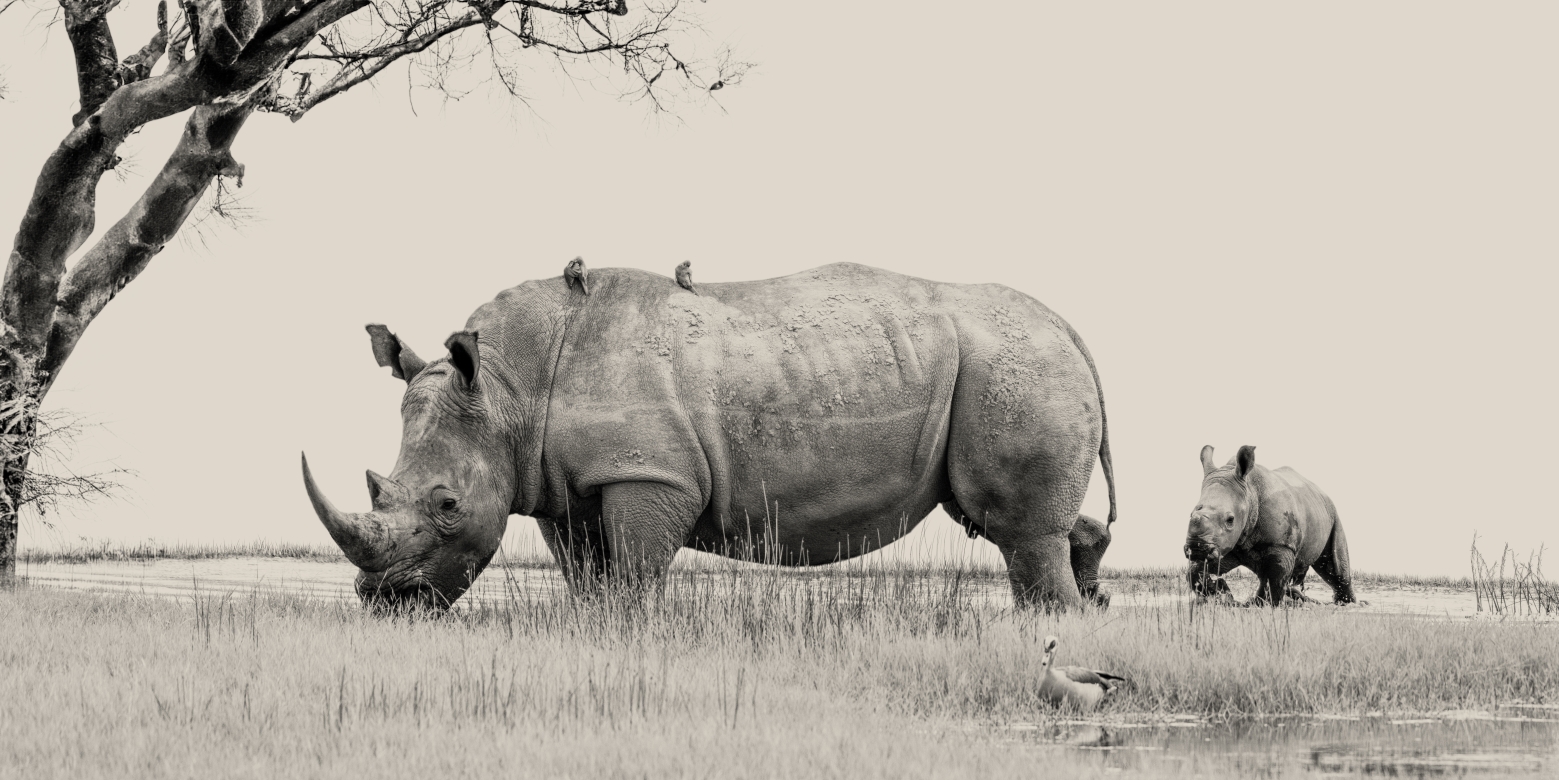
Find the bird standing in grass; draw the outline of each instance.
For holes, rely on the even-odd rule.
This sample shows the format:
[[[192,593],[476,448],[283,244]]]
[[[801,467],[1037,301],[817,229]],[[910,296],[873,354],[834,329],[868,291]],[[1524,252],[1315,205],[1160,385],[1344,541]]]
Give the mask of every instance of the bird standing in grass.
[[[692,281],[692,277],[690,269],[691,261],[684,261],[676,267],[675,273],[675,277],[678,284],[696,295],[697,293]]]
[[[563,274],[566,283],[571,289],[576,279],[585,295],[589,295],[588,282],[588,271],[581,257],[577,257],[568,263]]]
[[[1076,666],[1056,667],[1052,665],[1058,640],[1053,636],[1047,636],[1042,660],[1043,674],[1039,692],[1041,697],[1057,706],[1070,705],[1081,711],[1087,711],[1097,708],[1104,699],[1122,684],[1129,682],[1125,677]]]

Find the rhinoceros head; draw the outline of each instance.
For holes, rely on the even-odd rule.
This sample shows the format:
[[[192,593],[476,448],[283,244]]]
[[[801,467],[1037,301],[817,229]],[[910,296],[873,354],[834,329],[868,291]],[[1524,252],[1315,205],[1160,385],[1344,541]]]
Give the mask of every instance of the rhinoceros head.
[[[462,595],[491,559],[502,539],[516,484],[502,438],[494,430],[479,379],[477,334],[469,331],[456,332],[446,343],[450,358],[426,364],[382,325],[369,325],[376,359],[408,384],[402,405],[403,439],[395,467],[388,477],[366,472],[372,510],[363,514],[339,512],[317,487],[304,458],[303,473],[306,489],[317,515],[350,561],[360,569],[356,585],[359,596],[367,603],[412,604],[444,608]]]
[[[1190,515],[1185,548],[1186,558],[1196,561],[1214,560],[1227,555],[1236,545],[1248,526],[1256,521],[1257,505],[1255,489],[1250,482],[1250,474],[1255,465],[1254,446],[1247,445],[1240,448],[1233,462],[1222,467],[1215,466],[1213,459],[1213,447],[1209,445],[1202,448],[1201,457],[1204,475],[1199,502]]]

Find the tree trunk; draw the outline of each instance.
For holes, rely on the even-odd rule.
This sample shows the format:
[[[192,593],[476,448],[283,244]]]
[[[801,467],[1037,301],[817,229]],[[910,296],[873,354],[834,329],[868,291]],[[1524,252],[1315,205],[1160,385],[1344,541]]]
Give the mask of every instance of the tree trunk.
[[[254,109],[250,103],[201,106],[193,111],[173,153],[137,203],[58,281],[53,283],[42,331],[45,338],[18,339],[14,328],[0,346],[0,581],[14,577],[19,514],[26,501],[27,467],[35,442],[38,409],[41,402],[89,324],[121,289],[136,277],[177,232],[217,175],[242,177],[242,167],[231,157],[231,144]],[[34,302],[27,296],[14,296],[17,311]],[[90,191],[80,197],[86,200],[84,212],[90,214]],[[13,256],[12,273],[20,266]]]
[[[30,373],[25,366],[18,366],[8,361],[0,378],[0,585],[12,581],[15,571],[20,512],[24,505],[27,470],[37,430],[38,384],[20,378]]]
[[[0,467],[3,471],[3,494],[0,498],[0,585],[15,577],[20,510],[22,499],[22,490],[29,458],[25,453],[17,455],[8,452],[4,462]]]

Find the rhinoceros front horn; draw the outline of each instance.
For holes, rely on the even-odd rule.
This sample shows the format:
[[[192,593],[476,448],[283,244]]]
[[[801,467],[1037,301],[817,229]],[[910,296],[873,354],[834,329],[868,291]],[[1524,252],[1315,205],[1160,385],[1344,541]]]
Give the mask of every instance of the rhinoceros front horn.
[[[334,541],[338,544],[348,559],[362,570],[369,572],[383,571],[386,565],[385,561],[389,548],[385,525],[371,513],[364,514],[344,513],[337,510],[318,488],[313,478],[305,454],[302,459],[302,470],[306,490],[314,510]]]

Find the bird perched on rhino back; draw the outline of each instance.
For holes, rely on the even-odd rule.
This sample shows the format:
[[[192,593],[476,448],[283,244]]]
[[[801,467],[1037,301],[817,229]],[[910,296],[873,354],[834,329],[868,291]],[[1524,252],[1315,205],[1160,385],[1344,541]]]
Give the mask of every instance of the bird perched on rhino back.
[[[1107,697],[1129,681],[1124,677],[1083,667],[1071,666],[1058,667],[1053,665],[1058,639],[1053,636],[1046,636],[1042,661],[1042,675],[1039,693],[1041,697],[1056,706],[1071,706],[1082,712],[1097,708]]]
[[[577,257],[568,263],[563,272],[566,284],[572,289],[576,279],[585,295],[589,295],[588,278],[588,271],[581,257]]]
[[[692,292],[696,295],[697,291],[694,287],[690,268],[691,264],[690,261],[684,261],[676,267],[675,276],[678,285]]]

